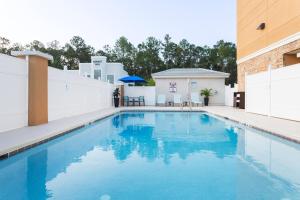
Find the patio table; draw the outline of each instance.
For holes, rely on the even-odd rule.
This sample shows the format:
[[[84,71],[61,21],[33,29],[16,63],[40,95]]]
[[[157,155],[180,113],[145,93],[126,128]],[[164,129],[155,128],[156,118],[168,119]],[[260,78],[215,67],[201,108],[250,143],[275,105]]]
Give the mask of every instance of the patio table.
[[[139,97],[129,97],[129,101],[132,102],[132,106],[136,106],[136,103],[140,102],[139,101]]]

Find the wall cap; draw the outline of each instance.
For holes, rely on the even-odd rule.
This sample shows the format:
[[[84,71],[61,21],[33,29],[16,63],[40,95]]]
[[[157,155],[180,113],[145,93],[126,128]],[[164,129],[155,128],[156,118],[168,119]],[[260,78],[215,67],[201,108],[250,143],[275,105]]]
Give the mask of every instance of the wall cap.
[[[22,51],[12,51],[11,54],[13,56],[37,56],[42,57],[48,60],[53,61],[53,56],[49,54],[38,51],[35,51],[26,50]]]

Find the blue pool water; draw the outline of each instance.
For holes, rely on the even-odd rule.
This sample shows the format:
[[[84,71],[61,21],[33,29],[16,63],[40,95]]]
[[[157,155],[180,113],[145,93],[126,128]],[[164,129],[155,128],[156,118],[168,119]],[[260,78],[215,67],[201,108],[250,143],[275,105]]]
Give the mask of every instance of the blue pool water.
[[[87,200],[117,200],[122,199],[137,200],[156,199],[160,200],[219,199],[239,199],[243,200],[252,199],[266,199],[275,200],[300,199],[300,146],[269,135],[204,113],[188,112],[128,112],[114,115],[34,148],[30,149],[8,159],[0,161],[0,199],[25,200],[53,199],[72,200],[80,199]]]

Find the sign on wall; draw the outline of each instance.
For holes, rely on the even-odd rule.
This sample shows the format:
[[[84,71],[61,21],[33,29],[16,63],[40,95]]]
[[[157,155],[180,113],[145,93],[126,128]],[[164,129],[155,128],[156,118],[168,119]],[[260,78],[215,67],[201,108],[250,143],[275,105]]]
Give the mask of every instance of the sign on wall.
[[[170,82],[169,85],[169,92],[174,93],[177,91],[176,82]]]
[[[191,81],[191,89],[197,89],[197,82],[195,81]]]

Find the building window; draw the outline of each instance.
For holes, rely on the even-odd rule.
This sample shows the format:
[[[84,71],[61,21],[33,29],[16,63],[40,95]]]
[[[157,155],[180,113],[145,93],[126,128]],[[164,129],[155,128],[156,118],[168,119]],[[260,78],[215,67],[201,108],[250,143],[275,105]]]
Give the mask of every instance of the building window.
[[[101,80],[101,70],[99,69],[95,69],[94,72],[94,79]]]
[[[112,85],[114,82],[114,75],[107,75],[107,82],[111,83]]]
[[[191,89],[197,89],[197,82],[195,81],[191,81]]]

